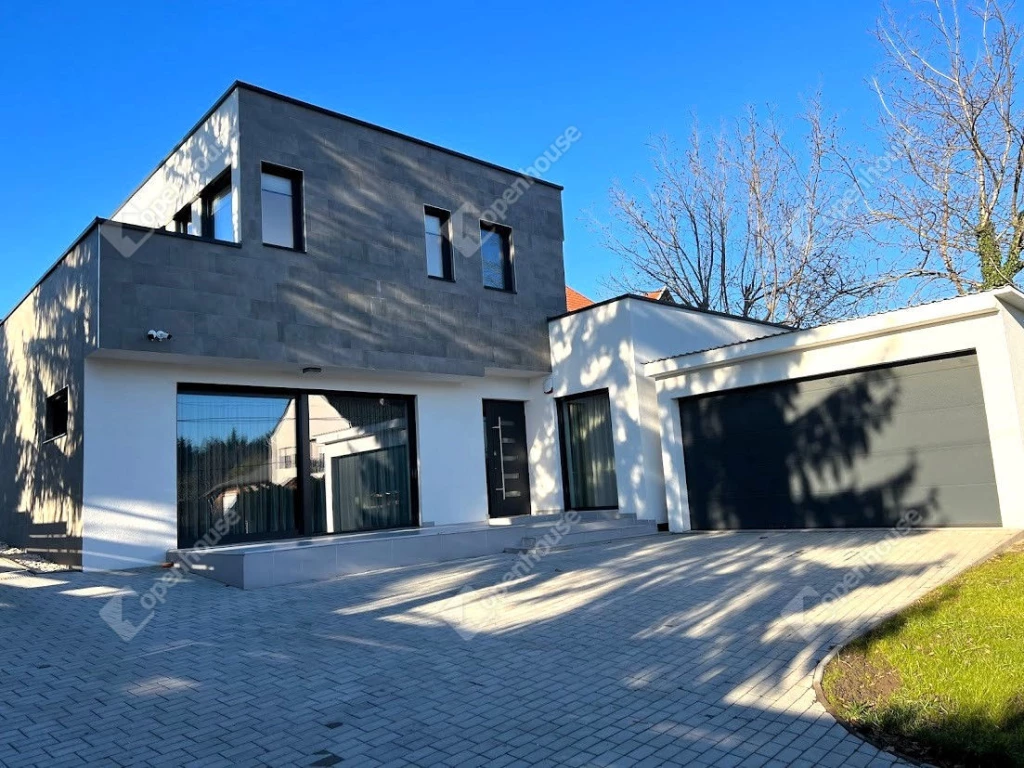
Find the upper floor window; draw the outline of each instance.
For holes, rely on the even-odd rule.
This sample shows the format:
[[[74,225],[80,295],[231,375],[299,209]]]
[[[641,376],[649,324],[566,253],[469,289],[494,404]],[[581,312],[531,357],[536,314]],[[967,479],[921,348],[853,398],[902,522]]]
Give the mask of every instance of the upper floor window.
[[[233,242],[235,241],[232,207],[233,195],[231,183],[231,172],[229,168],[210,184],[201,195],[203,216],[202,227],[202,237]]]
[[[192,205],[190,204],[182,208],[174,217],[174,231],[180,234],[194,235],[195,233],[192,221]]]
[[[301,172],[263,163],[261,177],[262,223],[263,243],[298,250],[303,250],[303,220],[301,196],[302,191]]]
[[[448,212],[441,209],[426,206],[424,216],[425,238],[428,276],[450,281],[454,280],[450,223],[450,216]]]
[[[66,387],[46,399],[45,406],[44,440],[51,440],[67,434],[69,415],[68,390]]]
[[[480,225],[481,243],[481,254],[483,269],[483,283],[485,287],[508,291],[514,291],[514,278],[511,251],[511,229],[502,225],[481,221]]]

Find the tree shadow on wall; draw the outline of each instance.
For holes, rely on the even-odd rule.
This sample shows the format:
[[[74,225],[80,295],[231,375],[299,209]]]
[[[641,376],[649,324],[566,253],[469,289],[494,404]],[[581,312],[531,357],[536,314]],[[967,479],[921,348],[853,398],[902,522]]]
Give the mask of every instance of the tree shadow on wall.
[[[884,457],[871,455],[890,426],[901,399],[900,380],[888,369],[876,369],[850,375],[841,387],[829,390],[812,382],[790,382],[742,391],[681,401],[681,422],[690,505],[696,528],[713,529],[757,528],[890,527],[904,521],[914,524],[926,524],[938,507],[937,489],[922,487],[918,457],[911,449]]]
[[[0,523],[0,539],[64,564],[81,565],[82,449],[84,358],[92,345],[95,272],[93,238],[83,237],[44,281],[0,324]],[[46,400],[66,387],[68,391],[68,421],[66,434],[49,439],[46,430]]]

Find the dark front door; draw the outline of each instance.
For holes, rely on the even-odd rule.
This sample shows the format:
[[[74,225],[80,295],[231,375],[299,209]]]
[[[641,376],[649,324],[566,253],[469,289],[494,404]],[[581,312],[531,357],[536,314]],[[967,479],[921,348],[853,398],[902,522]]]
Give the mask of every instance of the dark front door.
[[[483,414],[485,433],[486,468],[490,517],[495,518],[526,514],[530,512],[530,495],[524,406],[522,402],[492,400],[483,400]]]

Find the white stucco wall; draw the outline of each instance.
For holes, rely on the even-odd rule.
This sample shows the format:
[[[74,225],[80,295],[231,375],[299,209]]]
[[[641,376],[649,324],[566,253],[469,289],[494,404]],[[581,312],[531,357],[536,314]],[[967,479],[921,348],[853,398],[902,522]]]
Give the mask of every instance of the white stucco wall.
[[[196,367],[149,361],[120,361],[91,357],[85,364],[85,419],[83,569],[127,568],[164,562],[166,550],[176,548],[176,396],[178,382],[375,392],[416,396],[420,521],[437,525],[484,521],[488,519],[482,398],[526,401],[528,442],[531,459],[531,500],[533,513],[547,511],[558,497],[558,465],[546,463],[557,454],[549,443],[555,431],[541,379],[487,377],[479,379],[443,380],[418,380],[413,377],[325,374],[313,378],[292,374]]]
[[[113,221],[151,228],[173,228],[173,216],[188,203],[193,202],[193,221],[198,223],[202,214],[196,196],[226,168],[232,168],[233,209],[232,214],[236,241],[240,232],[239,219],[239,143],[238,94],[237,89],[204,121],[185,140],[171,155],[110,217]]]
[[[779,327],[626,297],[559,318],[549,323],[555,398],[607,388],[609,392],[620,512],[665,523],[666,510],[661,458],[661,431],[655,383],[643,375],[643,364],[654,359],[781,332]]]
[[[1024,397],[1015,380],[1021,379],[1020,366],[1024,361],[1024,328],[994,294],[981,294],[921,307],[908,309],[745,344],[645,366],[645,374],[655,378],[663,444],[662,454],[670,531],[690,531],[690,519],[677,399],[709,392],[827,374],[869,366],[972,350],[977,353],[993,456],[997,488],[1004,526],[1024,528],[1024,432],[1021,419]]]

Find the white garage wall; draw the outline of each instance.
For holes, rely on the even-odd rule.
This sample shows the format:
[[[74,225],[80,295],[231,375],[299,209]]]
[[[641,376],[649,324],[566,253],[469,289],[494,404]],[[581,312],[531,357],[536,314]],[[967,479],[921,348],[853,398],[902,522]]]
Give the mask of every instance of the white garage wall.
[[[779,327],[629,297],[625,297],[553,320],[549,325],[555,398],[607,388],[610,400],[620,512],[660,522],[667,520],[661,458],[661,435],[655,383],[643,375],[643,364],[654,359],[781,332]],[[555,460],[561,465],[556,446]]]
[[[1022,376],[1013,366],[1024,363],[1024,329],[993,294],[982,294],[800,332],[796,335],[765,340],[646,366],[644,371],[657,379],[658,403],[663,433],[663,462],[669,525],[674,532],[691,529],[677,400],[683,397],[766,383],[823,375],[845,370],[970,350],[977,352],[1003,523],[1007,527],[1024,527],[1024,435],[1021,418],[1024,401],[1014,381]]]
[[[481,399],[488,398],[527,401],[527,436],[531,458],[538,458],[531,471],[533,513],[545,511],[556,493],[551,479],[558,474],[558,465],[546,466],[544,458],[556,455],[548,443],[554,434],[550,398],[542,393],[542,379],[488,377],[455,381],[431,381],[402,377],[347,376],[326,374],[317,377],[186,366],[165,363],[109,360],[93,358],[86,361],[83,564],[84,569],[130,568],[164,562],[166,550],[176,548],[176,395],[178,382],[375,392],[416,396],[420,515],[421,523],[438,525],[486,521],[488,515]]]

